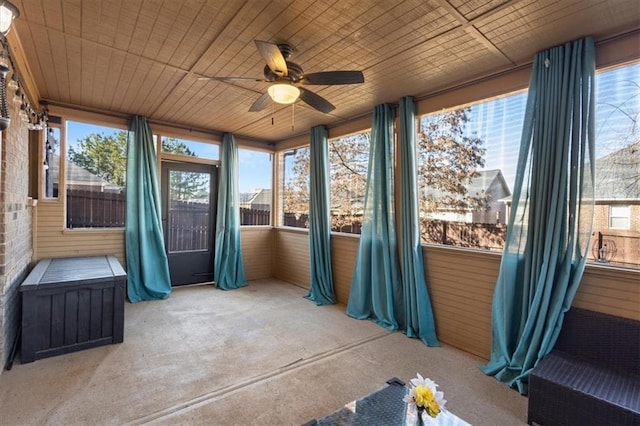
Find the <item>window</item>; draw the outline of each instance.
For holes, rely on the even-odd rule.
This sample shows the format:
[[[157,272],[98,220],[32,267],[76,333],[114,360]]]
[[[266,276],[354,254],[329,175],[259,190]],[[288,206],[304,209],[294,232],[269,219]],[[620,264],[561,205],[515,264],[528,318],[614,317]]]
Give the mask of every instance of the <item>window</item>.
[[[272,194],[272,154],[253,150],[243,149],[238,149],[239,169],[240,220],[242,225],[270,225]]]
[[[609,227],[613,229],[629,229],[630,225],[630,205],[611,205],[610,208],[609,223]]]
[[[283,218],[282,222],[284,226],[307,228],[309,227],[308,217],[309,207],[309,187],[310,165],[310,151],[308,147],[303,147],[290,151],[284,152],[283,157],[284,168],[283,189]]]
[[[595,217],[591,250],[589,261],[636,268],[640,268],[640,220],[634,219],[640,216],[640,125],[640,62],[596,73],[596,148]]]
[[[418,138],[418,195],[422,242],[497,250],[503,249],[511,192],[515,178],[518,153],[526,103],[526,93],[520,93],[478,103],[466,107],[423,117],[420,122]]]
[[[66,182],[66,194],[67,209],[66,228],[105,228],[124,227],[125,209],[125,188],[127,131],[110,127],[67,121],[66,134],[67,143]]]
[[[332,225],[332,231],[360,234],[363,215],[370,141],[370,131],[357,134],[344,137],[330,141],[329,147],[330,187],[330,202]]]
[[[43,181],[44,185],[44,198],[58,198],[59,189],[60,155],[60,128],[53,127],[49,127],[46,133],[46,137],[44,145],[43,162],[43,173],[44,177]]]
[[[162,153],[174,154],[195,157],[204,159],[217,160],[219,159],[219,145],[183,139],[163,136],[162,139]]]
[[[502,251],[514,182],[527,94],[523,92],[481,102],[451,111],[422,117],[418,137],[418,178],[422,241],[426,243],[435,243]],[[640,62],[596,73],[596,113],[595,117],[596,143],[595,221],[590,260],[626,266],[640,267],[640,223],[633,218],[640,215],[640,95]]]

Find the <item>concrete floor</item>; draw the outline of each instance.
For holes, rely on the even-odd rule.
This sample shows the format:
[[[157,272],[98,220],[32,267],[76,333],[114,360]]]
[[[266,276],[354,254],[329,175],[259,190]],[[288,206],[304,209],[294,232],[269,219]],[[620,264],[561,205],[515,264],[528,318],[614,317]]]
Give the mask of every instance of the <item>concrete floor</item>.
[[[225,292],[206,286],[178,288],[167,300],[126,305],[124,343],[91,349],[20,365],[18,357],[12,369],[0,375],[0,425],[43,424],[127,424],[296,425],[327,414],[383,385],[386,380],[395,376],[407,382],[419,372],[437,382],[444,391],[448,409],[474,425],[525,425],[527,399],[493,379],[482,374],[477,367],[483,360],[450,347],[431,348],[400,333],[391,333],[371,322],[351,319],[345,315],[343,305],[317,307],[303,297],[307,290],[273,279],[252,281],[246,288]]]

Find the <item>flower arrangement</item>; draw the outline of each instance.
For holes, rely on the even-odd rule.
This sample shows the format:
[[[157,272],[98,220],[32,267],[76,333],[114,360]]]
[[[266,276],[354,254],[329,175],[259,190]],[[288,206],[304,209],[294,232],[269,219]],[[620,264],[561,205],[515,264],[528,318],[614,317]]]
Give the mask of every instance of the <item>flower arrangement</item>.
[[[419,415],[421,415],[422,410],[431,417],[434,418],[443,411],[446,403],[443,392],[437,390],[438,385],[433,381],[427,378],[424,378],[418,373],[416,378],[415,378],[410,381],[411,385],[409,392],[403,399],[406,403],[415,405],[417,407]]]

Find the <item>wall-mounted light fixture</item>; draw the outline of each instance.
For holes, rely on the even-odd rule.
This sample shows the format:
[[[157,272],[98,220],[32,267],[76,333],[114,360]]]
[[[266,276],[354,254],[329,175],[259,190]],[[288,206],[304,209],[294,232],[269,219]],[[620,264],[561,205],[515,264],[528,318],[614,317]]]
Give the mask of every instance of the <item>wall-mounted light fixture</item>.
[[[13,20],[19,16],[19,11],[17,7],[8,1],[4,1],[0,0],[0,32],[6,35],[10,28]]]
[[[47,106],[45,105],[38,110],[32,107],[24,93],[24,89],[19,74],[9,50],[9,46],[5,36],[8,32],[14,19],[19,16],[19,10],[11,2],[0,0],[0,39],[0,131],[6,130],[10,123],[8,108],[7,88],[13,90],[14,94],[11,101],[20,108],[19,117],[25,124],[28,130],[42,130],[46,128],[48,117]],[[7,83],[7,76],[11,71],[11,77]]]
[[[281,83],[271,85],[268,89],[268,92],[273,101],[277,103],[284,104],[291,104],[295,102],[298,98],[300,94],[300,90],[296,87],[290,84]]]
[[[11,69],[3,63],[0,66],[0,131],[3,131],[7,129],[10,123],[10,119],[8,111],[6,88],[6,78]],[[8,1],[0,0],[0,32],[5,36],[8,32],[14,19],[19,15],[19,9]],[[3,51],[8,59],[8,51]],[[3,46],[6,50],[6,40]]]

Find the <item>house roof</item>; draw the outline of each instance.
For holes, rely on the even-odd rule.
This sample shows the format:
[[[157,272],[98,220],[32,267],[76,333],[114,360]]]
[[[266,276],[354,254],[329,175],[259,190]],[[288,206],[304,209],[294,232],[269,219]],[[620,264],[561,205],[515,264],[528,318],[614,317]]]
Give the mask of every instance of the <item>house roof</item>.
[[[479,171],[479,176],[472,179],[470,183],[466,185],[467,190],[467,194],[473,196],[482,194],[486,192],[494,185],[501,185],[504,194],[510,194],[511,192],[500,169],[494,169],[492,170],[487,170]],[[425,188],[426,194],[437,198],[447,195],[454,196],[456,195],[446,193],[439,189],[431,188]]]
[[[119,191],[123,188],[119,186],[109,182],[68,160],[65,165],[66,171],[65,183],[68,185],[74,185],[88,187],[99,187],[103,190],[112,191]],[[58,172],[60,160],[58,155],[54,154],[50,165],[49,165],[54,176],[58,176]]]
[[[637,0],[470,0],[366,0],[356,1],[292,0],[124,1],[102,0],[82,1],[12,0],[21,12],[8,35],[12,50],[24,50],[22,78],[32,80],[36,88],[33,101],[46,101],[49,105],[112,113],[124,117],[141,114],[153,122],[212,132],[232,132],[239,138],[253,138],[268,144],[306,133],[317,124],[336,125],[349,119],[370,115],[375,105],[412,95],[418,98],[529,64],[537,52],[590,34],[599,42],[640,29],[640,10]],[[290,44],[295,50],[289,60],[301,66],[306,73],[336,70],[362,70],[365,84],[330,86],[304,85],[337,107],[327,115],[310,108],[303,102],[296,102],[293,131],[291,106],[273,105],[259,112],[248,112],[249,108],[266,90],[269,84],[261,81],[265,64],[253,40]],[[248,80],[203,80],[199,77],[242,77]]]
[[[596,160],[596,173],[595,198],[598,200],[626,200],[631,199],[636,200],[640,199],[640,140],[633,144],[600,158]]]

